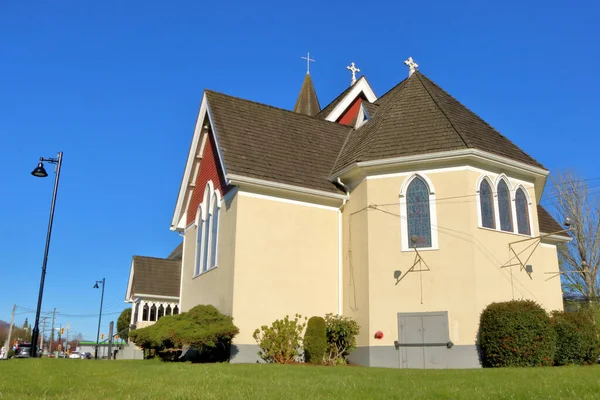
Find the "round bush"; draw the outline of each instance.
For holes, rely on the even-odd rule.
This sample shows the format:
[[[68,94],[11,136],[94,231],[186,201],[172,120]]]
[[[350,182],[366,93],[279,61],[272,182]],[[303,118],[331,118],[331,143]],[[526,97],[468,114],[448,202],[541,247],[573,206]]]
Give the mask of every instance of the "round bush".
[[[483,311],[480,317],[479,340],[479,345],[482,364],[485,367],[512,367],[535,366],[547,366],[553,364],[556,345],[556,334],[552,326],[550,318],[543,308],[533,301],[527,300],[514,300],[508,302],[492,303]]]
[[[596,363],[600,354],[600,342],[598,335],[597,328],[592,314],[587,310],[573,312],[554,312],[552,315],[552,324],[556,332],[557,338],[557,345],[554,360],[554,364],[559,365],[578,364],[579,365]]]
[[[327,335],[325,322],[324,318],[315,316],[308,320],[307,326],[304,338],[304,356],[306,362],[314,364],[322,364],[325,353],[327,349]]]

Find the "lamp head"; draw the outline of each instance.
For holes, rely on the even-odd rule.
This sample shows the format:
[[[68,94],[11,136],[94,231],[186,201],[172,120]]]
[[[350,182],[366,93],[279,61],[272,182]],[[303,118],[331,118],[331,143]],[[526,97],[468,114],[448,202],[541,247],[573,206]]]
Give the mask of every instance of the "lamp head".
[[[45,169],[42,162],[39,162],[37,167],[33,170],[31,174],[34,176],[39,177],[47,177],[48,175],[48,174]]]
[[[98,289],[99,287],[98,283],[97,281],[93,287],[94,289]]]
[[[573,223],[573,221],[568,217],[566,217],[564,223],[564,224],[567,228],[571,227],[571,226]]]

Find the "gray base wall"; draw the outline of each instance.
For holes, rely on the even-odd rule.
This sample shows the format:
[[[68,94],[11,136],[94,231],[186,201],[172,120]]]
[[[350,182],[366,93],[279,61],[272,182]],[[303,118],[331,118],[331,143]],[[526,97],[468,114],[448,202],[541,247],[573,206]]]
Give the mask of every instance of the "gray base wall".
[[[260,349],[257,344],[232,344],[231,349],[231,356],[230,363],[261,363],[263,362],[258,355]]]
[[[425,349],[429,356],[423,357],[423,348],[417,347],[396,349],[396,346],[359,346],[349,357],[349,361],[354,364],[364,366],[391,368],[416,368],[439,369],[451,369],[480,368],[481,366],[476,345],[456,345],[449,349],[442,347],[429,347]]]

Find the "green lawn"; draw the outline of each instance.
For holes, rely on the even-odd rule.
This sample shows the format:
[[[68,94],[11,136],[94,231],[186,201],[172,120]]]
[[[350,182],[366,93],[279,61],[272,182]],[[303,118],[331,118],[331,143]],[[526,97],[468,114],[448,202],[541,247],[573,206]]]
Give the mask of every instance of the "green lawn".
[[[400,370],[354,367],[332,367],[261,365],[206,365],[183,363],[164,363],[153,361],[110,361],[47,359],[30,360],[23,359],[0,361],[0,399],[224,399],[295,399],[312,400],[320,398],[337,399],[397,398],[404,399],[600,399],[600,366],[549,368],[466,370]]]

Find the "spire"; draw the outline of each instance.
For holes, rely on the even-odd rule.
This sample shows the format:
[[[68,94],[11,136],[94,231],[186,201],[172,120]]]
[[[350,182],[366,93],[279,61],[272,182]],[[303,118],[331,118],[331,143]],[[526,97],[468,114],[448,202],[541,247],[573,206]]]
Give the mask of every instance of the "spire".
[[[294,108],[294,112],[305,114],[311,116],[315,116],[321,110],[319,102],[313,84],[310,74],[307,72],[304,79],[301,89]]]

